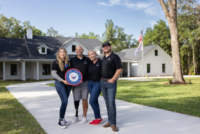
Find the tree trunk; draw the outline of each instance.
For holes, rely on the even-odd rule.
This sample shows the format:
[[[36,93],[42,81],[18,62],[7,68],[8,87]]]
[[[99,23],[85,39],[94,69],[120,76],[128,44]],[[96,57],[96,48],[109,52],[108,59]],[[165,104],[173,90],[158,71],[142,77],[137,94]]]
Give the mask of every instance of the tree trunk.
[[[195,53],[195,49],[194,44],[192,47],[193,59],[194,72],[195,75],[196,73],[196,68],[197,70],[196,66],[196,62]]]
[[[180,53],[179,47],[178,34],[177,26],[175,22],[173,22],[173,19],[171,23],[169,23],[171,38],[172,53],[173,63],[173,83],[182,83],[184,82],[182,72],[181,62]]]
[[[177,0],[168,0],[168,7],[164,0],[158,0],[163,9],[163,10],[168,21],[169,27],[170,27],[171,41],[172,50],[173,68],[173,83],[184,83],[184,81],[182,73],[181,60],[180,56],[179,43],[178,37],[177,20]],[[169,6],[169,11],[168,9]]]
[[[188,49],[188,70],[187,74],[191,73],[190,72],[191,63],[190,60],[190,53]]]

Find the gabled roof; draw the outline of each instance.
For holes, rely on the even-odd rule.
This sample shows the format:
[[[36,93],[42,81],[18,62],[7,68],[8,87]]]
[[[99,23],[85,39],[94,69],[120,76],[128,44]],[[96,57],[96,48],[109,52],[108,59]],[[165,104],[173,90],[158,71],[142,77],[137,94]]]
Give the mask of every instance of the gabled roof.
[[[39,36],[33,36],[33,39],[27,39],[27,37],[25,35],[25,39],[18,39],[4,38],[0,38],[0,59],[54,59],[56,58],[54,54],[55,54],[60,47],[62,47],[71,41],[74,40],[78,41],[81,44],[88,50],[94,50],[95,47],[100,46],[101,46],[101,42],[97,39],[83,39],[77,38],[59,37]],[[47,54],[44,55],[40,54],[39,53],[37,48],[41,47],[44,43],[47,47],[48,45]],[[29,53],[30,51],[30,55]]]
[[[43,44],[38,47],[36,48],[38,49],[42,47],[44,47],[48,48],[49,47],[44,44]]]
[[[18,39],[4,38],[0,38],[0,59],[6,59],[4,60],[15,59],[20,59],[22,57],[29,57],[29,56],[26,45],[25,44],[25,40],[23,39]]]
[[[131,48],[129,49],[124,49],[120,52],[125,52],[125,58],[130,59],[133,61],[139,61],[142,57],[142,51],[138,51],[137,55],[135,57],[135,50],[138,48]],[[144,48],[143,54],[144,56],[148,53],[154,48],[159,45],[152,45],[150,46],[144,46],[143,50]]]
[[[89,39],[75,38],[78,42],[82,44],[87,50],[93,50],[96,48],[94,47],[101,46],[102,45],[100,41],[97,39]]]

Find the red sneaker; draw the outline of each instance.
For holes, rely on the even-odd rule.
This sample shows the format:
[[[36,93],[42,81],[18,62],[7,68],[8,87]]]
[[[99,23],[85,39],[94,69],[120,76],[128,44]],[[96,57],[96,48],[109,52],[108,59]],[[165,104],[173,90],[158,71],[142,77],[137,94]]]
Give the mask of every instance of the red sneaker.
[[[93,125],[95,121],[95,119],[88,124]]]
[[[103,121],[102,117],[101,119],[96,119],[94,123],[92,124],[94,125],[98,125],[102,123]]]

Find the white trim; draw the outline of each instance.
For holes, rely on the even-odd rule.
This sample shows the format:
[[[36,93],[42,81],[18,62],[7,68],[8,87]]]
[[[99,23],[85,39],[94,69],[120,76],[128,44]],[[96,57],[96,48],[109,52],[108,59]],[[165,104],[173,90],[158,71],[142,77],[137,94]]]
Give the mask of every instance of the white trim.
[[[44,47],[48,48],[47,45],[43,44],[38,47],[36,48],[38,49],[44,46]]]
[[[25,65],[25,61],[22,61],[21,64],[21,80],[25,81],[26,79],[26,75],[25,74],[26,70],[24,69],[26,69]]]
[[[37,61],[36,70],[36,80],[39,80],[39,61]]]
[[[3,80],[6,80],[6,75],[5,74],[6,70],[5,65],[5,60],[3,63]]]
[[[87,48],[74,38],[72,40],[65,44],[62,48],[66,48],[71,42],[76,41],[77,43],[88,51],[89,51]],[[58,53],[56,52],[54,55],[56,55]]]
[[[159,47],[161,49],[162,49],[163,53],[164,51],[165,53],[166,54],[171,58],[173,58],[167,53],[158,45],[155,45],[157,46],[153,48],[147,53],[143,56],[146,57],[148,53],[149,53],[154,50],[155,50],[156,47]],[[143,59],[141,58],[138,62]],[[155,52],[154,55],[155,57]]]
[[[130,77],[130,62],[128,62],[127,65],[127,77]]]

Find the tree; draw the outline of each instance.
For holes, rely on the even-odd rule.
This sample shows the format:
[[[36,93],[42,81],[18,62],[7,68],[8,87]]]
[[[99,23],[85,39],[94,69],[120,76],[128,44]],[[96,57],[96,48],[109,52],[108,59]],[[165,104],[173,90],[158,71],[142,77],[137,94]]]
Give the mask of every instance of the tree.
[[[180,33],[179,32],[180,40],[181,41],[185,43],[183,44],[186,44],[188,49],[187,54],[188,52],[188,57],[187,55],[188,61],[189,71],[195,73],[193,74],[197,74],[200,73],[200,68],[198,72],[198,66],[200,66],[200,62],[199,61],[200,59],[198,55],[199,51],[200,39],[200,15],[199,17],[200,11],[200,5],[197,3],[200,1],[194,0],[179,0],[179,5],[178,20],[179,28],[178,26]],[[190,60],[191,60],[191,56],[189,55],[192,55],[192,59],[193,67],[191,67]],[[193,70],[189,69],[192,68]],[[191,51],[191,52],[189,51],[190,49]]]
[[[177,0],[168,0],[168,2],[166,2],[163,0],[158,0],[163,9],[164,12],[168,22],[170,28],[171,42],[172,53],[173,63],[173,83],[184,83],[184,81],[182,73],[181,62],[180,54],[179,43],[178,36],[177,19]]]
[[[156,22],[158,23],[154,25],[153,29],[149,28],[148,27],[144,36],[144,46],[153,45],[158,45],[162,47],[162,49],[164,49],[170,56],[171,54],[171,41],[170,32],[169,28],[164,20],[160,20]]]
[[[46,34],[47,36],[58,37],[63,37],[63,35],[62,34],[58,34],[58,30],[57,32],[53,27],[49,27],[51,28],[47,29],[47,33]]]
[[[89,34],[88,35],[84,33],[80,35],[77,34],[79,33],[75,33],[75,38],[81,38],[94,39],[99,39],[100,38],[98,34],[94,34],[93,32],[89,32]]]
[[[114,22],[111,20],[107,20],[106,24],[105,25],[106,29],[104,33],[103,34],[103,42],[108,41],[109,41],[112,46],[113,51],[121,51],[122,49],[131,48],[129,47],[134,47],[133,41],[132,37],[134,36],[132,35],[125,34],[124,30],[125,29],[114,25]]]

